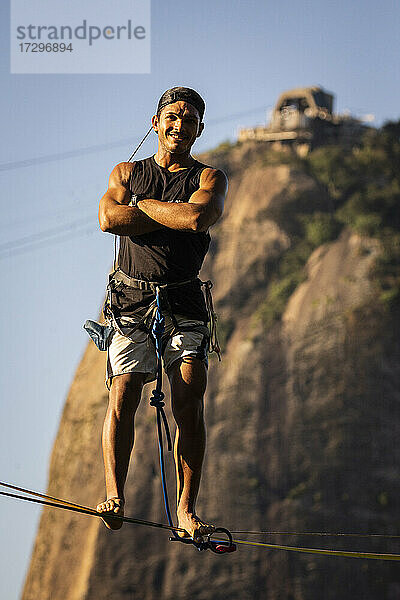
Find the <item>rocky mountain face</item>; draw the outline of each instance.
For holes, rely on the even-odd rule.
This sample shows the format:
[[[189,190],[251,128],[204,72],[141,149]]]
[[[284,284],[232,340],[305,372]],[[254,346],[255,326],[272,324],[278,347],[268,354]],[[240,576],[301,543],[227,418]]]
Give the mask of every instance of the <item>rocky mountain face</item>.
[[[345,227],[329,241],[314,248],[305,259],[297,284],[288,287],[284,303],[275,301],[288,279],[277,267],[298,242],[292,216],[331,212],[333,203],[325,188],[295,162],[277,157],[267,160],[256,145],[242,144],[201,158],[227,170],[231,182],[224,218],[212,229],[213,241],[201,278],[212,278],[224,349],[223,362],[211,360],[206,405],[208,444],[198,508],[199,516],[235,531],[326,532],[399,534],[399,367],[400,359],[398,315],[379,301],[373,272],[381,251],[379,240],[360,235]],[[221,557],[168,541],[168,532],[126,523],[119,532],[107,531],[99,519],[55,509],[44,509],[23,594],[23,600],[250,600],[396,600],[400,598],[400,575],[397,562],[330,557],[239,545],[237,553]],[[90,342],[79,366],[66,401],[50,464],[49,494],[94,507],[104,496],[100,435],[107,402],[104,380],[105,356]],[[159,474],[154,409],[148,405],[151,384],[138,410],[134,453],[128,478],[126,514],[165,523]],[[319,537],[295,535],[254,535],[237,533],[235,538],[304,547],[400,553],[400,541],[379,538]],[[172,500],[174,477],[171,457],[167,457]],[[277,307],[271,318],[271,305]]]

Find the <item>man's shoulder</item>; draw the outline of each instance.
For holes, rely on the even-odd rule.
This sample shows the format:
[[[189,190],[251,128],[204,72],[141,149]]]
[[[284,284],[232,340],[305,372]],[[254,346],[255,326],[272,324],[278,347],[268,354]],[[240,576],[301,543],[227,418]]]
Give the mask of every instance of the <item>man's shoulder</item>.
[[[147,162],[151,162],[152,157],[148,157],[148,158],[137,161],[129,162],[121,162],[116,165],[113,169],[110,176],[110,185],[122,185],[125,187],[129,187],[130,182],[133,175]]]
[[[215,176],[220,178],[227,179],[227,176],[225,172],[221,169],[204,163],[196,159],[195,158],[197,168],[205,175],[210,176]]]
[[[226,173],[221,169],[205,165],[204,164],[204,168],[201,171],[200,178],[200,182],[203,183],[208,182],[212,182],[221,186],[228,185],[228,179]]]
[[[110,182],[112,181],[116,184],[126,185],[129,181],[134,167],[134,163],[130,162],[119,162],[113,169],[110,176]]]

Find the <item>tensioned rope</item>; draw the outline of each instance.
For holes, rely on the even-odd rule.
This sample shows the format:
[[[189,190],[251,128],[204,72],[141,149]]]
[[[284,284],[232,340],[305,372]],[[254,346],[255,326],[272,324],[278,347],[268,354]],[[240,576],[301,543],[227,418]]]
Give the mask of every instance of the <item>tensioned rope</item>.
[[[281,550],[304,553],[352,558],[400,561],[400,554],[376,553],[336,550],[315,548],[299,547],[235,539],[232,541],[238,544],[256,547],[262,547],[273,550]],[[1,486],[28,494],[37,498],[31,498],[7,492],[0,491],[0,495],[56,508],[59,508],[91,516],[102,517],[102,514],[91,508],[85,506],[44,494],[2,482],[0,482]],[[173,531],[178,531],[183,532],[183,529],[151,521],[116,515],[112,518],[118,518],[125,522]],[[365,537],[378,537],[398,538],[400,536],[380,534],[352,534],[330,533],[318,533],[318,535],[327,535],[336,536],[343,535]],[[311,533],[291,532],[253,532],[246,533],[267,533],[273,535],[311,535]],[[215,540],[215,543],[219,541],[223,542],[226,540]],[[235,531],[233,533],[237,534],[242,532]]]
[[[335,556],[341,557],[370,559],[383,560],[400,560],[400,555],[396,554],[385,554],[335,550],[321,549],[316,548],[296,547],[281,545],[247,541],[234,539],[234,542],[238,544],[263,547],[271,549],[276,549],[306,553]]]
[[[67,510],[98,517],[102,517],[102,514],[94,509],[78,504],[24,488],[12,485],[4,482],[0,482],[0,486],[15,490],[35,497],[37,498],[31,498],[7,492],[0,491],[0,495],[27,501],[30,502]],[[125,522],[176,531],[185,532],[185,530],[177,527],[173,527],[151,521],[116,515],[113,515],[113,518],[117,518]]]
[[[384,534],[370,534],[348,533],[342,533],[336,532],[332,533],[328,532],[299,532],[277,531],[243,531],[245,530],[235,531],[231,530],[231,533],[235,534],[256,535],[272,535],[301,536],[314,536],[337,537],[348,537],[369,538],[373,538],[400,539],[400,535]]]

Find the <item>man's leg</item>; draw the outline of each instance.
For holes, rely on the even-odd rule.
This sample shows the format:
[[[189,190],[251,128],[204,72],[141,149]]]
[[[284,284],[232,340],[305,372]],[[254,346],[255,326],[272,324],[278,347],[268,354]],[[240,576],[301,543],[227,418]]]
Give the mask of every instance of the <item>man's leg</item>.
[[[107,500],[97,506],[97,511],[104,513],[103,520],[110,529],[119,529],[124,523],[118,519],[114,519],[108,515],[116,514],[123,515],[124,509],[124,488],[127,475],[130,457],[134,441],[134,417],[140,401],[145,375],[141,373],[131,373],[123,375],[119,375],[113,378],[109,398],[109,402],[103,428],[102,438],[103,456],[104,460]]]
[[[199,359],[188,357],[176,362],[172,367],[169,374],[171,389],[172,410],[177,424],[177,432],[175,442],[175,456],[177,476],[177,508],[178,526],[184,528],[192,538],[196,538],[213,531],[214,527],[205,523],[198,518],[195,511],[195,505],[199,488],[206,441],[206,434],[204,418],[204,397],[207,381],[207,370],[205,364]]]

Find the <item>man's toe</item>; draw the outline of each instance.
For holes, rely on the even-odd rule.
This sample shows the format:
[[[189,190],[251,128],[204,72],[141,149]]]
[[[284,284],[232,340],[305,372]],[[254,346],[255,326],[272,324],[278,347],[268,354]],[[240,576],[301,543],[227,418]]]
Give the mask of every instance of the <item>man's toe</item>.
[[[99,504],[96,509],[99,513],[106,512],[113,512],[117,514],[121,512],[123,510],[123,506],[122,502],[118,499],[109,499],[104,502]]]

